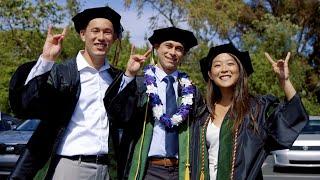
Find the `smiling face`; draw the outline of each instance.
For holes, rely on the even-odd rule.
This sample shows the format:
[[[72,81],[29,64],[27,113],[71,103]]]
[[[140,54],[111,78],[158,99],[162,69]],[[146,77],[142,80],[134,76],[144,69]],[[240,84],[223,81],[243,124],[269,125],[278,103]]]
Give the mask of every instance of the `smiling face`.
[[[113,24],[108,19],[102,18],[95,18],[90,21],[85,30],[81,30],[80,33],[81,38],[85,43],[85,50],[84,55],[86,58],[93,59],[104,59],[110,47],[113,43],[116,38],[116,35],[113,28]]]
[[[236,84],[239,79],[240,73],[239,66],[233,56],[232,56],[227,53],[221,53],[212,60],[212,64],[211,69],[208,73],[209,76],[211,80],[213,80],[216,85],[221,89],[222,88],[233,88]]]
[[[159,59],[159,63],[157,65],[159,68],[163,70],[166,74],[170,74],[177,70],[177,67],[180,63],[184,55],[184,48],[182,44],[178,42],[174,41],[163,41],[159,46],[155,46],[156,51],[157,49],[157,54]]]

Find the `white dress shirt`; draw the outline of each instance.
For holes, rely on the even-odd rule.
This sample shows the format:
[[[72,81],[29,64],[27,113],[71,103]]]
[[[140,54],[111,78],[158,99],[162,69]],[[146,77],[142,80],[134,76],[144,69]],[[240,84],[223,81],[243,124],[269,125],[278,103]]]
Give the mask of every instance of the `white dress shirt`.
[[[110,66],[106,60],[104,65],[98,70],[90,66],[82,55],[82,51],[80,51],[76,58],[77,67],[80,75],[81,92],[73,114],[58,148],[57,154],[66,156],[79,155],[89,155],[104,154],[108,153],[109,123],[103,100],[105,93],[107,89],[113,80],[107,70]],[[36,64],[30,73],[26,82],[34,77],[34,76],[42,74],[48,71],[52,68],[53,63],[45,60],[40,57],[38,61],[41,61]]]

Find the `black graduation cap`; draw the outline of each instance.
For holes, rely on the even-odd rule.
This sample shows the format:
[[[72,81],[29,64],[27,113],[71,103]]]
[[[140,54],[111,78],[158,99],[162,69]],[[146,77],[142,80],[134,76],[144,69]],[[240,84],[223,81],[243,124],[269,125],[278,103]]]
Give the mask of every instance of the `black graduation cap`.
[[[222,53],[228,53],[232,54],[238,58],[246,72],[248,76],[254,72],[252,71],[254,71],[252,66],[250,57],[248,51],[242,52],[237,49],[237,47],[236,49],[232,43],[227,43],[229,44],[218,45],[220,46],[211,47],[207,56],[201,59],[200,62],[201,71],[203,75],[204,80],[207,82],[209,77],[208,76],[208,72],[211,68],[212,64],[212,60],[218,55]]]
[[[121,37],[121,33],[123,32],[123,28],[120,22],[121,16],[115,11],[109,7],[107,6],[103,7],[98,7],[94,8],[86,9],[83,11],[74,16],[72,19],[74,23],[75,28],[78,33],[80,33],[80,30],[82,30],[86,28],[88,24],[92,19],[99,18],[104,18],[110,20],[112,23],[115,31],[119,38]]]
[[[185,52],[188,52],[190,48],[191,48],[197,45],[197,40],[193,33],[190,31],[185,30],[174,27],[167,27],[169,28],[165,28],[154,30],[154,31],[152,36],[148,38],[149,42],[154,46],[156,44],[161,44],[162,42],[171,40],[174,41],[179,42],[184,46]]]

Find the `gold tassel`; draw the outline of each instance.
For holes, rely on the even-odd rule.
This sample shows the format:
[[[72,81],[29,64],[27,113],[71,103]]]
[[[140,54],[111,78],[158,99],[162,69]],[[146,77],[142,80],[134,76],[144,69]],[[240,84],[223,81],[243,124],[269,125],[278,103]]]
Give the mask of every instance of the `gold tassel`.
[[[201,171],[200,178],[200,180],[204,180],[205,178],[204,177],[204,173],[205,172]]]
[[[190,180],[190,169],[189,168],[190,164],[186,164],[185,175],[185,180]]]

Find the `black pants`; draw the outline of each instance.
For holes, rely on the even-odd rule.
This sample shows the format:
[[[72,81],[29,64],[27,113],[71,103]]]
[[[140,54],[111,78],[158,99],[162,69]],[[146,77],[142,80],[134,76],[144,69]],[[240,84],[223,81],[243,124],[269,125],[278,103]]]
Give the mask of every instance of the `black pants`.
[[[152,165],[151,163],[148,163],[148,168],[147,166],[146,173],[144,179],[145,180],[178,180],[178,166],[168,167],[156,165]]]

